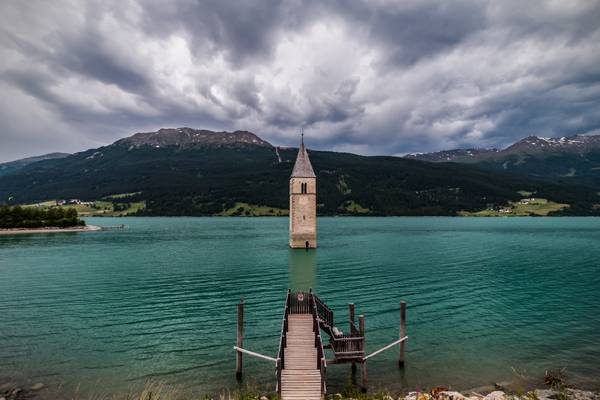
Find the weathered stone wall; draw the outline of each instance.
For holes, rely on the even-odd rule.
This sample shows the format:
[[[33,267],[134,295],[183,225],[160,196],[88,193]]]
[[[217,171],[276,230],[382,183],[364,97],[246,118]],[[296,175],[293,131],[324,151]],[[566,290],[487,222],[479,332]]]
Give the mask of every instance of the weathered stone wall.
[[[317,244],[316,235],[317,231],[316,224],[316,178],[290,178],[290,215],[289,219],[290,227],[290,234],[289,245],[293,248],[305,248],[307,240],[309,243],[309,248],[316,248]],[[301,193],[301,183],[307,183],[307,193]]]

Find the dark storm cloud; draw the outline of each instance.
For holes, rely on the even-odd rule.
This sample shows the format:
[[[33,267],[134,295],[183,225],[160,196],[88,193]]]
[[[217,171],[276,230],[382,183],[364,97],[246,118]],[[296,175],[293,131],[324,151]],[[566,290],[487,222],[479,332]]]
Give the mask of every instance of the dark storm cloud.
[[[450,2],[426,1],[276,1],[130,1],[3,2],[0,6],[0,88],[5,96],[0,104],[0,161],[51,151],[74,151],[107,143],[134,132],[169,126],[192,126],[204,129],[250,129],[276,144],[295,145],[299,127],[304,125],[309,143],[315,147],[371,154],[395,154],[467,146],[503,146],[526,135],[561,136],[600,130],[600,54],[600,1],[549,2],[459,0]]]
[[[358,26],[368,23],[369,38],[371,42],[385,46],[389,53],[388,58],[392,68],[394,64],[401,65],[411,64],[425,57],[435,54],[459,43],[472,33],[484,28],[485,24],[485,2],[462,1],[446,2],[421,1],[415,2],[398,3],[394,6],[372,7],[365,3],[357,3],[359,6],[349,8],[347,12]],[[343,1],[338,4],[340,10],[346,9]]]
[[[115,60],[109,49],[103,47],[103,40],[105,39],[96,32],[86,32],[71,41],[67,40],[63,43],[54,58],[68,73],[77,73],[102,82],[110,84],[114,84],[125,90],[138,93],[141,92],[149,92],[152,86],[151,79],[144,76],[130,66],[124,65]]]
[[[141,29],[150,35],[167,35],[177,32],[184,32],[190,43],[193,50],[198,57],[210,56],[214,53],[223,53],[233,65],[238,65],[250,60],[258,60],[269,56],[276,40],[275,33],[280,29],[296,28],[299,22],[293,18],[295,11],[299,18],[303,13],[300,7],[288,6],[280,1],[273,0],[257,1],[231,1],[209,0],[207,1],[181,1],[177,2],[151,1],[143,4]]]

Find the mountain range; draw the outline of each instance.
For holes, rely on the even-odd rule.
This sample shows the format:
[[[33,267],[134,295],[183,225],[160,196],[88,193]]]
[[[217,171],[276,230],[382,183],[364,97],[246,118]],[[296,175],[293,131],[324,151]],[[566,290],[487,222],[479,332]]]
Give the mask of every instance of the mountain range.
[[[137,211],[140,215],[220,215],[236,209],[242,204],[280,210],[288,209],[288,181],[297,152],[295,148],[276,147],[247,131],[217,132],[187,128],[176,128],[134,134],[110,145],[58,158],[54,157],[23,164],[0,176],[0,203],[23,204],[48,200],[77,198],[86,201],[110,198],[130,202],[144,202],[146,207]],[[497,208],[522,199],[525,193],[569,206],[556,212],[562,215],[590,215],[600,213],[598,190],[593,184],[594,180],[572,180],[581,176],[583,168],[578,166],[574,175],[551,180],[558,169],[558,158],[593,154],[582,147],[592,147],[593,136],[585,139],[555,139],[527,138],[504,150],[461,150],[404,157],[367,156],[327,151],[308,151],[318,180],[317,202],[319,215],[355,214],[366,215],[455,215],[463,211],[474,211]],[[521,164],[533,165],[532,160],[551,160],[547,174],[534,174],[534,169],[522,170]],[[580,151],[555,151],[576,140],[589,142],[589,146],[580,146]],[[587,157],[587,171],[593,176],[595,161]],[[539,152],[532,151],[537,146],[544,149]]]
[[[545,138],[534,136],[527,137],[503,149],[460,149],[420,154],[409,154],[406,158],[431,162],[451,162],[475,165],[480,168],[495,171],[504,171],[522,174],[537,178],[557,180],[590,185],[596,187],[600,186],[600,135],[576,135],[571,137],[551,138]]]

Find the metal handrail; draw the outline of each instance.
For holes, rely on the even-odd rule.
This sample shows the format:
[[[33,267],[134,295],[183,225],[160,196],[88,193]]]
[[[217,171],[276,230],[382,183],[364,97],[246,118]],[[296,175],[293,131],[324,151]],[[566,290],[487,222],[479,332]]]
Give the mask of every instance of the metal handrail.
[[[259,358],[268,361],[276,362],[277,364],[277,359],[276,359],[272,357],[268,356],[242,348],[237,346],[233,346],[233,349],[240,352]]]
[[[372,353],[367,356],[363,357],[363,361],[364,361],[370,358],[379,354],[384,351],[389,349],[396,345],[401,343],[407,340],[409,336],[405,336],[383,347]]]

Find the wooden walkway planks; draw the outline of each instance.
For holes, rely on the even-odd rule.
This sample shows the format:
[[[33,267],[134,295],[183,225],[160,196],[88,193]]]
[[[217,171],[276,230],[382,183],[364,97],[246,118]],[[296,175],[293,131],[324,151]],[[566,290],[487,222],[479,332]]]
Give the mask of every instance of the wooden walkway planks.
[[[313,315],[308,314],[289,314],[287,338],[287,345],[285,349],[285,353],[284,367],[281,377],[281,396],[282,400],[317,400],[321,399],[321,377],[319,369],[317,369],[317,350],[315,347],[315,332],[313,332]]]

